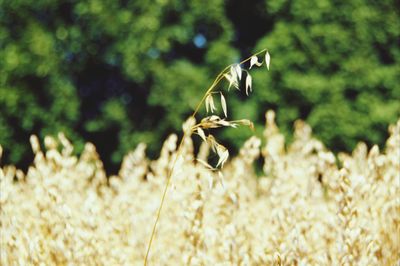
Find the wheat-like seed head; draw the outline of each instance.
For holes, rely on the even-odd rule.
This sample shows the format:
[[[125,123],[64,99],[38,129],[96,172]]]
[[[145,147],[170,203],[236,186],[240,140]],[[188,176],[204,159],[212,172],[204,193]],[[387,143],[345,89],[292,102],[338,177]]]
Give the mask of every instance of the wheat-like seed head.
[[[201,139],[209,144],[214,152],[218,155],[219,159],[216,167],[223,166],[229,156],[229,152],[224,146],[217,142],[215,138],[211,134],[207,135],[204,130],[205,130],[223,127],[231,127],[235,128],[240,125],[247,126],[253,129],[254,127],[252,122],[246,119],[237,120],[231,121],[221,118],[217,115],[211,115],[202,119],[201,122],[193,126],[191,132],[194,132],[201,137]],[[230,66],[218,76],[224,77],[229,82],[228,89],[232,86],[239,90],[241,89],[239,86],[244,71],[246,75],[245,89],[246,95],[249,95],[249,91],[252,91],[252,79],[248,70],[242,69],[241,63]],[[213,95],[216,94],[220,94],[220,99],[221,105],[225,118],[228,118],[228,113],[226,99],[222,91],[215,91],[213,90],[216,84],[215,82],[212,87],[207,91],[204,102],[207,113],[209,112],[214,113],[217,109],[215,106]],[[249,70],[255,65],[259,67],[263,63],[259,63],[256,55],[254,55],[244,61],[245,62],[250,61]],[[265,63],[269,70],[270,57],[268,52],[265,53]],[[211,167],[208,164],[207,167]]]
[[[152,265],[385,265],[398,265],[400,256],[400,204],[398,198],[400,191],[399,133],[400,123],[390,127],[387,145],[384,150],[361,144],[350,154],[340,156],[342,168],[336,165],[334,155],[314,138],[310,127],[304,122],[296,122],[295,140],[285,148],[269,143],[282,139],[272,112],[268,112],[268,120],[263,143],[255,137],[250,138],[239,151],[239,155],[226,162],[222,169],[212,170],[198,160],[193,161],[193,143],[187,139],[181,148],[182,162],[176,163],[180,171],[173,172],[167,203],[157,231],[148,263]],[[79,157],[68,153],[71,144],[61,136],[46,139],[48,147],[40,148],[42,144],[36,136],[31,137],[32,147],[35,151],[35,160],[26,173],[13,166],[1,166],[0,171],[0,265],[7,265],[61,265],[141,265],[146,252],[146,241],[152,229],[151,223],[158,208],[162,190],[166,183],[165,173],[170,170],[170,160],[177,157],[177,135],[171,135],[165,142],[159,158],[155,160],[146,159],[144,144],[139,145],[135,151],[126,155],[118,176],[106,177],[102,164],[93,144],[88,143]],[[261,155],[268,168],[257,178],[254,169],[254,161]],[[203,141],[202,159],[207,159],[208,143]],[[193,121],[189,121],[185,126],[194,126]]]

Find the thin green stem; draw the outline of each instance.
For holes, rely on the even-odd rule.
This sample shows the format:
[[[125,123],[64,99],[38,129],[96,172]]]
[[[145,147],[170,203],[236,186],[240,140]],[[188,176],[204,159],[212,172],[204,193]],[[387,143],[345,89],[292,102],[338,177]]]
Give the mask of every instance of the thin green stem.
[[[144,266],[147,266],[147,263],[152,243],[154,238],[157,225],[160,218],[161,213],[165,200],[168,189],[172,178],[172,174],[175,167],[177,161],[181,153],[181,148],[183,144],[184,139],[188,136],[188,132],[192,133],[193,132],[188,130],[183,132],[184,133],[178,147],[177,151],[176,156],[171,167],[168,172],[166,184],[164,188],[161,200],[157,213],[156,219],[153,226],[144,261]],[[231,64],[219,73],[215,79],[212,84],[207,90],[200,102],[198,104],[190,118],[195,118],[195,117],[206,98],[224,77],[225,72],[234,64]],[[239,65],[243,64],[251,59],[249,56],[248,58],[240,62]],[[251,56],[257,55],[267,50],[264,49]]]

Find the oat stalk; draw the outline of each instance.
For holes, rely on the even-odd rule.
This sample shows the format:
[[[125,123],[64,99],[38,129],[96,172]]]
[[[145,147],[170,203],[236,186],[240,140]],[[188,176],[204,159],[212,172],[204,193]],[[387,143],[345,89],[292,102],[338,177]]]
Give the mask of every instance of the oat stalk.
[[[175,166],[181,153],[183,143],[185,138],[191,135],[197,129],[203,139],[204,131],[200,128],[214,128],[224,126],[236,127],[238,125],[246,125],[252,127],[254,126],[250,121],[246,120],[227,121],[216,116],[205,117],[198,125],[193,126],[191,130],[185,130],[179,144],[172,166],[168,171],[166,184],[164,188],[161,200],[148,244],[145,258],[144,259],[144,266],[146,266],[157,226],[165,200]],[[204,102],[206,102],[206,109],[210,108],[212,113],[215,108],[212,98],[213,91],[220,82],[225,78],[229,81],[229,89],[232,85],[239,89],[237,78],[242,79],[242,70],[240,66],[246,62],[251,61],[250,68],[253,66],[255,58],[260,54],[266,52],[265,59],[265,64],[269,70],[269,60],[270,56],[266,48],[260,51],[245,59],[239,63],[229,65],[219,73],[198,104],[190,118],[194,119]],[[212,135],[208,135],[207,140],[211,140],[216,145],[211,145],[218,154],[220,159],[216,167],[220,165],[223,167],[223,164],[229,155],[221,147],[226,148],[216,142]],[[225,98],[221,97],[225,117],[226,115],[226,107]],[[257,62],[256,66],[261,66],[261,63]],[[250,77],[249,73],[245,69],[246,74]],[[246,93],[247,91],[248,84],[246,84]],[[213,168],[213,170],[217,170],[217,168]]]

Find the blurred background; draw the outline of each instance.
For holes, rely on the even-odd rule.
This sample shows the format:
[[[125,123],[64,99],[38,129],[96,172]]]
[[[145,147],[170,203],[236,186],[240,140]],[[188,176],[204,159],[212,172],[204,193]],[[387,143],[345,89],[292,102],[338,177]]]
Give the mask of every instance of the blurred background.
[[[278,124],[290,141],[293,122],[300,117],[310,123],[317,137],[335,151],[350,151],[360,140],[383,147],[389,123],[393,123],[400,117],[400,27],[399,2],[395,0],[201,0],[186,1],[182,0],[88,0],[84,1],[64,0],[0,0],[0,143],[4,149],[3,164],[13,163],[25,169],[33,159],[28,137],[34,133],[42,137],[62,131],[72,140],[78,154],[86,140],[95,144],[109,173],[115,173],[123,156],[140,142],[147,142],[149,157],[156,157],[167,134],[180,132],[182,123],[191,113],[213,79],[225,66],[244,58],[261,49],[268,48],[272,58],[269,73],[265,67],[252,71],[254,92],[249,98],[231,92],[227,98],[229,115],[233,118],[249,118],[256,122],[256,134],[260,135],[263,129],[265,111],[270,108],[276,111]],[[253,133],[246,129],[220,131],[217,136],[234,151]]]

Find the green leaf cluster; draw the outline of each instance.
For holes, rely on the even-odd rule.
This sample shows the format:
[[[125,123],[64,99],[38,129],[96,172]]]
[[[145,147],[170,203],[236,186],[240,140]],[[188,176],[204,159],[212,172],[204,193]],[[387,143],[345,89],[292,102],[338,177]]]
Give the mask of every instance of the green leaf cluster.
[[[115,166],[126,152],[142,141],[149,144],[150,153],[155,154],[166,134],[179,131],[183,120],[191,113],[216,74],[227,65],[264,48],[268,48],[271,55],[271,70],[261,69],[253,71],[253,95],[245,101],[245,95],[227,98],[228,111],[233,118],[250,118],[260,125],[264,124],[264,112],[268,109],[276,110],[279,124],[289,137],[294,120],[300,118],[307,120],[321,139],[333,150],[351,150],[358,140],[382,144],[386,136],[387,126],[400,116],[400,16],[394,0],[373,1],[369,0],[276,0],[251,2],[232,0],[158,0],[154,1],[134,0],[107,1],[103,0],[18,0],[12,1],[0,0],[0,144],[5,148],[5,162],[24,164],[30,161],[31,153],[27,144],[30,134],[46,135],[64,131],[77,147],[78,153],[86,139],[94,142],[108,166]],[[250,134],[247,130],[222,131],[221,137],[232,146],[240,145],[239,141]]]

